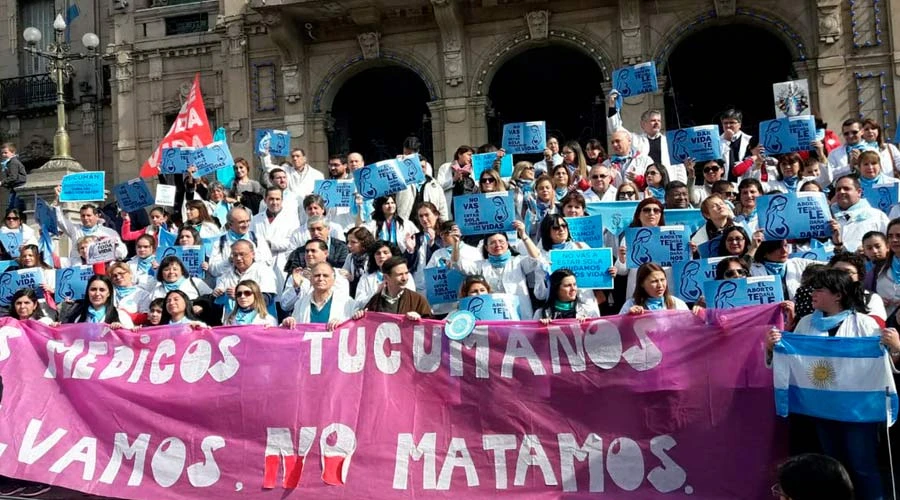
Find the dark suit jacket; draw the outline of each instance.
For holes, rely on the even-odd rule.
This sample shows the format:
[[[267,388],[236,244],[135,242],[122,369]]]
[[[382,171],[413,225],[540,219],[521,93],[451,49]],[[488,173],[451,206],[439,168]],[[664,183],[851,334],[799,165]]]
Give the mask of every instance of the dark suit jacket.
[[[2,177],[0,177],[0,182],[2,182],[2,187],[13,192],[18,187],[24,185],[26,182],[27,173],[25,167],[18,158],[14,156],[8,162],[5,169],[2,173]]]

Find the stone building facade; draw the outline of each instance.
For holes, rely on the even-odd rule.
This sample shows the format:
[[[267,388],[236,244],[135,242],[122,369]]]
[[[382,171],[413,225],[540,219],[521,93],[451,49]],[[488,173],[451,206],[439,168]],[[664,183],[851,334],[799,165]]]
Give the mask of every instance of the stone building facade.
[[[846,116],[877,116],[894,131],[894,91],[900,72],[894,0],[754,0],[655,0],[394,0],[95,0],[71,23],[73,46],[85,31],[98,31],[105,54],[101,61],[76,63],[69,122],[74,154],[88,169],[105,168],[109,184],[133,178],[168,128],[196,73],[200,74],[205,103],[213,126],[225,128],[234,156],[251,156],[255,128],[274,128],[291,130],[294,145],[305,149],[312,164],[322,169],[329,153],[379,142],[373,137],[356,138],[345,126],[370,134],[377,125],[420,134],[435,164],[451,159],[458,144],[478,145],[496,139],[496,121],[515,116],[514,111],[499,112],[494,103],[527,88],[522,108],[551,101],[550,109],[561,114],[593,114],[572,126],[571,138],[605,137],[603,96],[608,92],[613,68],[653,59],[657,65],[661,92],[629,99],[623,109],[625,123],[635,128],[642,110],[665,107],[669,129],[693,104],[678,101],[704,85],[727,89],[749,77],[769,72],[775,58],[758,40],[773,40],[787,67],[754,90],[764,94],[771,82],[791,78],[808,78],[813,110],[836,128]],[[20,52],[24,23],[34,19],[34,2],[62,12],[68,7],[57,0],[0,0],[10,20],[0,27],[0,53],[6,54],[0,69],[0,136],[17,143],[34,164],[47,155],[54,128],[53,115],[15,99],[14,84],[41,71]],[[686,40],[719,29],[719,41],[680,58],[684,61],[702,60],[713,44],[732,48],[724,60],[704,60],[705,72],[677,81],[668,66]],[[557,50],[578,63],[575,68],[553,67],[552,78],[520,77],[504,89],[492,84],[515,59],[524,70],[541,51]],[[340,94],[349,86],[376,101],[383,91],[405,94],[393,111],[362,117],[359,98]],[[595,94],[584,110],[551,103],[566,97],[568,84],[586,86]],[[741,102],[742,95],[720,97],[711,107]],[[400,145],[393,139],[382,150],[393,155]],[[537,81],[562,82],[562,86],[551,88]],[[698,111],[693,124],[710,120]],[[542,67],[529,68],[540,75]]]

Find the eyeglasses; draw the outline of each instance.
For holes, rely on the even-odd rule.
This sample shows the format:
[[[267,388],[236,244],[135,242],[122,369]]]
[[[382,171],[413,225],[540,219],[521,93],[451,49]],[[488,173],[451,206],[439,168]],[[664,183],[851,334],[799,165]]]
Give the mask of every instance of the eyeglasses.
[[[745,241],[745,237],[732,237],[726,239],[726,242],[731,243],[740,243]]]
[[[661,176],[661,173],[657,171],[647,171],[646,173],[645,171],[645,176]]]
[[[609,177],[609,175],[607,174],[594,174],[596,175],[591,175],[591,179],[597,180],[602,179]]]
[[[748,275],[747,271],[743,269],[730,269],[724,272],[725,278],[731,279],[745,277]]]
[[[644,207],[641,211],[641,213],[650,214],[657,214],[662,213],[662,210],[658,208],[654,207]]]
[[[705,167],[703,170],[703,172],[707,174],[712,173],[718,172],[719,168],[719,167],[715,166],[717,167]]]
[[[733,198],[737,196],[737,193],[732,191],[726,191],[719,194],[722,196],[728,198]]]
[[[561,224],[559,225],[555,225],[551,226],[551,229],[554,230],[567,230],[568,226],[565,224]]]
[[[488,183],[492,184],[496,182],[495,179],[494,179],[490,177],[485,177],[487,178],[481,178],[480,181],[482,183]]]
[[[240,291],[235,291],[235,297],[249,297],[253,296],[253,292],[249,290],[242,290]]]
[[[634,197],[636,196],[636,192],[634,191],[620,191],[618,194],[619,197]]]
[[[9,221],[13,221],[20,220],[20,218],[18,217],[6,217],[6,220]]]

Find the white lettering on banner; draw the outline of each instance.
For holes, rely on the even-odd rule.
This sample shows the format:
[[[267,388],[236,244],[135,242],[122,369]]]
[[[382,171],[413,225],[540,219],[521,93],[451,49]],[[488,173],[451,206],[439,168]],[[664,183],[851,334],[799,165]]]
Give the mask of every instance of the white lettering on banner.
[[[304,333],[303,342],[310,342],[310,375],[317,375],[321,374],[322,362],[322,349],[323,339],[332,339],[332,332],[328,331],[319,332],[317,331],[309,331]]]
[[[298,449],[295,455],[291,437],[291,428],[267,428],[265,465],[263,481],[263,489],[274,489],[279,471],[283,473],[282,487],[288,489],[296,488],[300,483],[306,458],[311,450],[318,430],[318,427],[302,427],[298,434]],[[322,460],[322,480],[327,484],[343,484],[347,477],[352,456],[355,452],[357,444],[356,434],[352,428],[340,423],[332,423],[324,428],[319,440],[319,449]]]
[[[356,332],[356,344],[355,355],[349,354],[349,338],[351,329],[347,328],[341,329],[339,336],[338,367],[343,373],[358,373],[364,368],[366,356],[366,346],[365,342],[366,338],[366,331],[365,327],[355,328]]]
[[[578,437],[571,433],[560,433],[555,435],[559,459],[558,472],[564,492],[584,491],[584,485],[579,489],[575,463],[587,461],[588,481],[587,487],[590,492],[605,492],[604,474],[608,474],[617,487],[626,491],[634,491],[646,481],[660,493],[669,493],[686,485],[687,473],[666,453],[678,444],[671,435],[653,436],[649,443],[649,454],[660,462],[646,474],[645,459],[641,447],[636,441],[627,437],[618,437],[611,441],[604,460],[603,440],[598,433],[589,433],[580,446]],[[480,481],[466,441],[463,437],[451,437],[439,476],[437,472],[437,432],[424,432],[417,444],[413,433],[398,433],[393,480],[393,489],[410,490],[409,477],[418,478],[417,470],[411,469],[411,461],[421,462],[421,490],[450,490],[455,470],[461,467],[465,474],[467,487],[478,487]],[[514,434],[483,434],[482,441],[483,455],[493,460],[495,489],[509,490],[508,452],[517,450],[513,487],[534,487],[529,468],[535,467],[542,477],[545,486],[557,486],[559,482],[554,466],[545,450],[545,445],[535,434],[523,434],[520,442]],[[412,489],[418,489],[418,484],[413,484]]]
[[[459,377],[463,376],[463,370],[462,351],[463,347],[470,349],[475,348],[475,362],[476,366],[475,373],[476,378],[483,378],[485,379],[489,377],[489,366],[488,366],[490,351],[487,326],[477,326],[470,335],[462,341],[454,342],[450,342],[450,375]]]
[[[385,356],[385,345],[388,341],[394,345],[401,344],[402,340],[400,329],[398,325],[394,323],[382,323],[376,330],[374,344],[374,355],[377,368],[383,373],[388,374],[394,374],[398,372],[400,367],[400,357],[401,355],[399,351],[388,347],[390,354]]]
[[[16,328],[5,326],[0,329],[0,361],[8,359],[11,353],[9,346],[9,339],[17,338],[22,335],[22,331]]]
[[[75,463],[82,463],[82,480],[93,481],[97,469],[98,457],[97,437],[83,435],[77,442],[62,449],[61,441],[68,433],[67,429],[57,428],[45,438],[39,441],[43,420],[32,419],[25,430],[18,452],[18,462],[32,466],[46,456],[59,455],[49,468],[49,472],[59,474]],[[123,466],[123,459],[133,460],[127,486],[140,487],[143,481],[147,454],[152,438],[150,434],[142,433],[130,444],[127,433],[116,433],[113,438],[112,453],[99,479],[100,483],[113,484]],[[184,472],[187,459],[187,448],[183,440],[177,437],[166,437],[158,445],[151,459],[150,466],[154,481],[161,486],[167,488],[176,484]],[[213,486],[222,476],[213,453],[227,446],[222,436],[204,436],[200,444],[200,451],[203,456],[202,460],[187,467],[187,478],[191,485],[198,488]]]
[[[175,365],[182,380],[189,383],[199,382],[208,374],[215,381],[220,383],[229,380],[238,372],[240,365],[238,358],[233,355],[232,349],[240,343],[240,336],[230,335],[221,338],[216,346],[220,360],[213,362],[213,347],[207,339],[198,339],[191,342],[179,357],[176,343],[170,339],[163,340],[154,348],[140,348],[135,362],[135,348],[122,345],[116,346],[111,356],[107,356],[109,349],[108,342],[96,341],[89,342],[85,353],[85,340],[75,339],[70,346],[59,340],[48,340],[46,344],[48,357],[44,378],[90,379],[96,374],[98,361],[103,360],[106,364],[95,378],[102,380],[117,379],[130,372],[127,382],[136,383],[144,379],[156,385],[169,382],[176,372]],[[61,374],[58,356],[62,356]],[[148,358],[150,367],[147,371]],[[0,336],[0,341],[6,337]]]
[[[431,341],[431,352],[425,353],[425,326],[418,325],[413,328],[414,333],[413,338],[413,357],[416,370],[420,373],[433,373],[440,368],[441,361],[443,325],[436,325],[432,328]]]
[[[502,362],[501,372],[501,376],[505,378],[512,378],[515,359],[520,357],[526,359],[531,370],[534,375],[545,375],[546,372],[537,354],[526,336],[522,333],[513,331],[509,333],[507,340],[507,345]]]

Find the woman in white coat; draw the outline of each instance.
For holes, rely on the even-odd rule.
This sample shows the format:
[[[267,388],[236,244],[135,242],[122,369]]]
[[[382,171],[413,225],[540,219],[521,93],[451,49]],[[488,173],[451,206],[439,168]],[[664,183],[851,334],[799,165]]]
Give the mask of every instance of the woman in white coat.
[[[516,295],[519,300],[519,312],[521,318],[532,317],[533,313],[526,278],[540,267],[540,251],[525,231],[524,222],[516,220],[513,224],[519,240],[523,242],[528,252],[528,256],[523,256],[511,250],[506,234],[502,232],[487,235],[483,240],[482,251],[483,259],[476,261],[460,259],[459,246],[453,241],[454,250],[451,256],[451,266],[467,275],[481,275],[487,280],[494,292]]]
[[[803,272],[809,264],[824,264],[826,263],[804,258],[789,258],[790,252],[790,246],[786,240],[772,240],[760,243],[754,255],[754,262],[751,267],[751,276],[765,276],[769,275],[780,277],[785,300],[793,300],[795,293],[800,286]]]
[[[545,307],[536,311],[533,319],[539,320],[545,325],[556,319],[576,319],[580,321],[600,316],[598,304],[591,293],[583,294],[578,287],[575,274],[570,269],[560,269],[550,274],[550,296]]]
[[[335,293],[335,275],[334,270],[330,264],[324,262],[314,265],[311,269],[311,289],[301,295],[295,304],[292,315],[288,317],[282,322],[282,326],[292,329],[297,323],[306,324],[326,324],[329,331],[334,329],[337,325],[349,319],[356,310],[355,301],[346,293]]]

